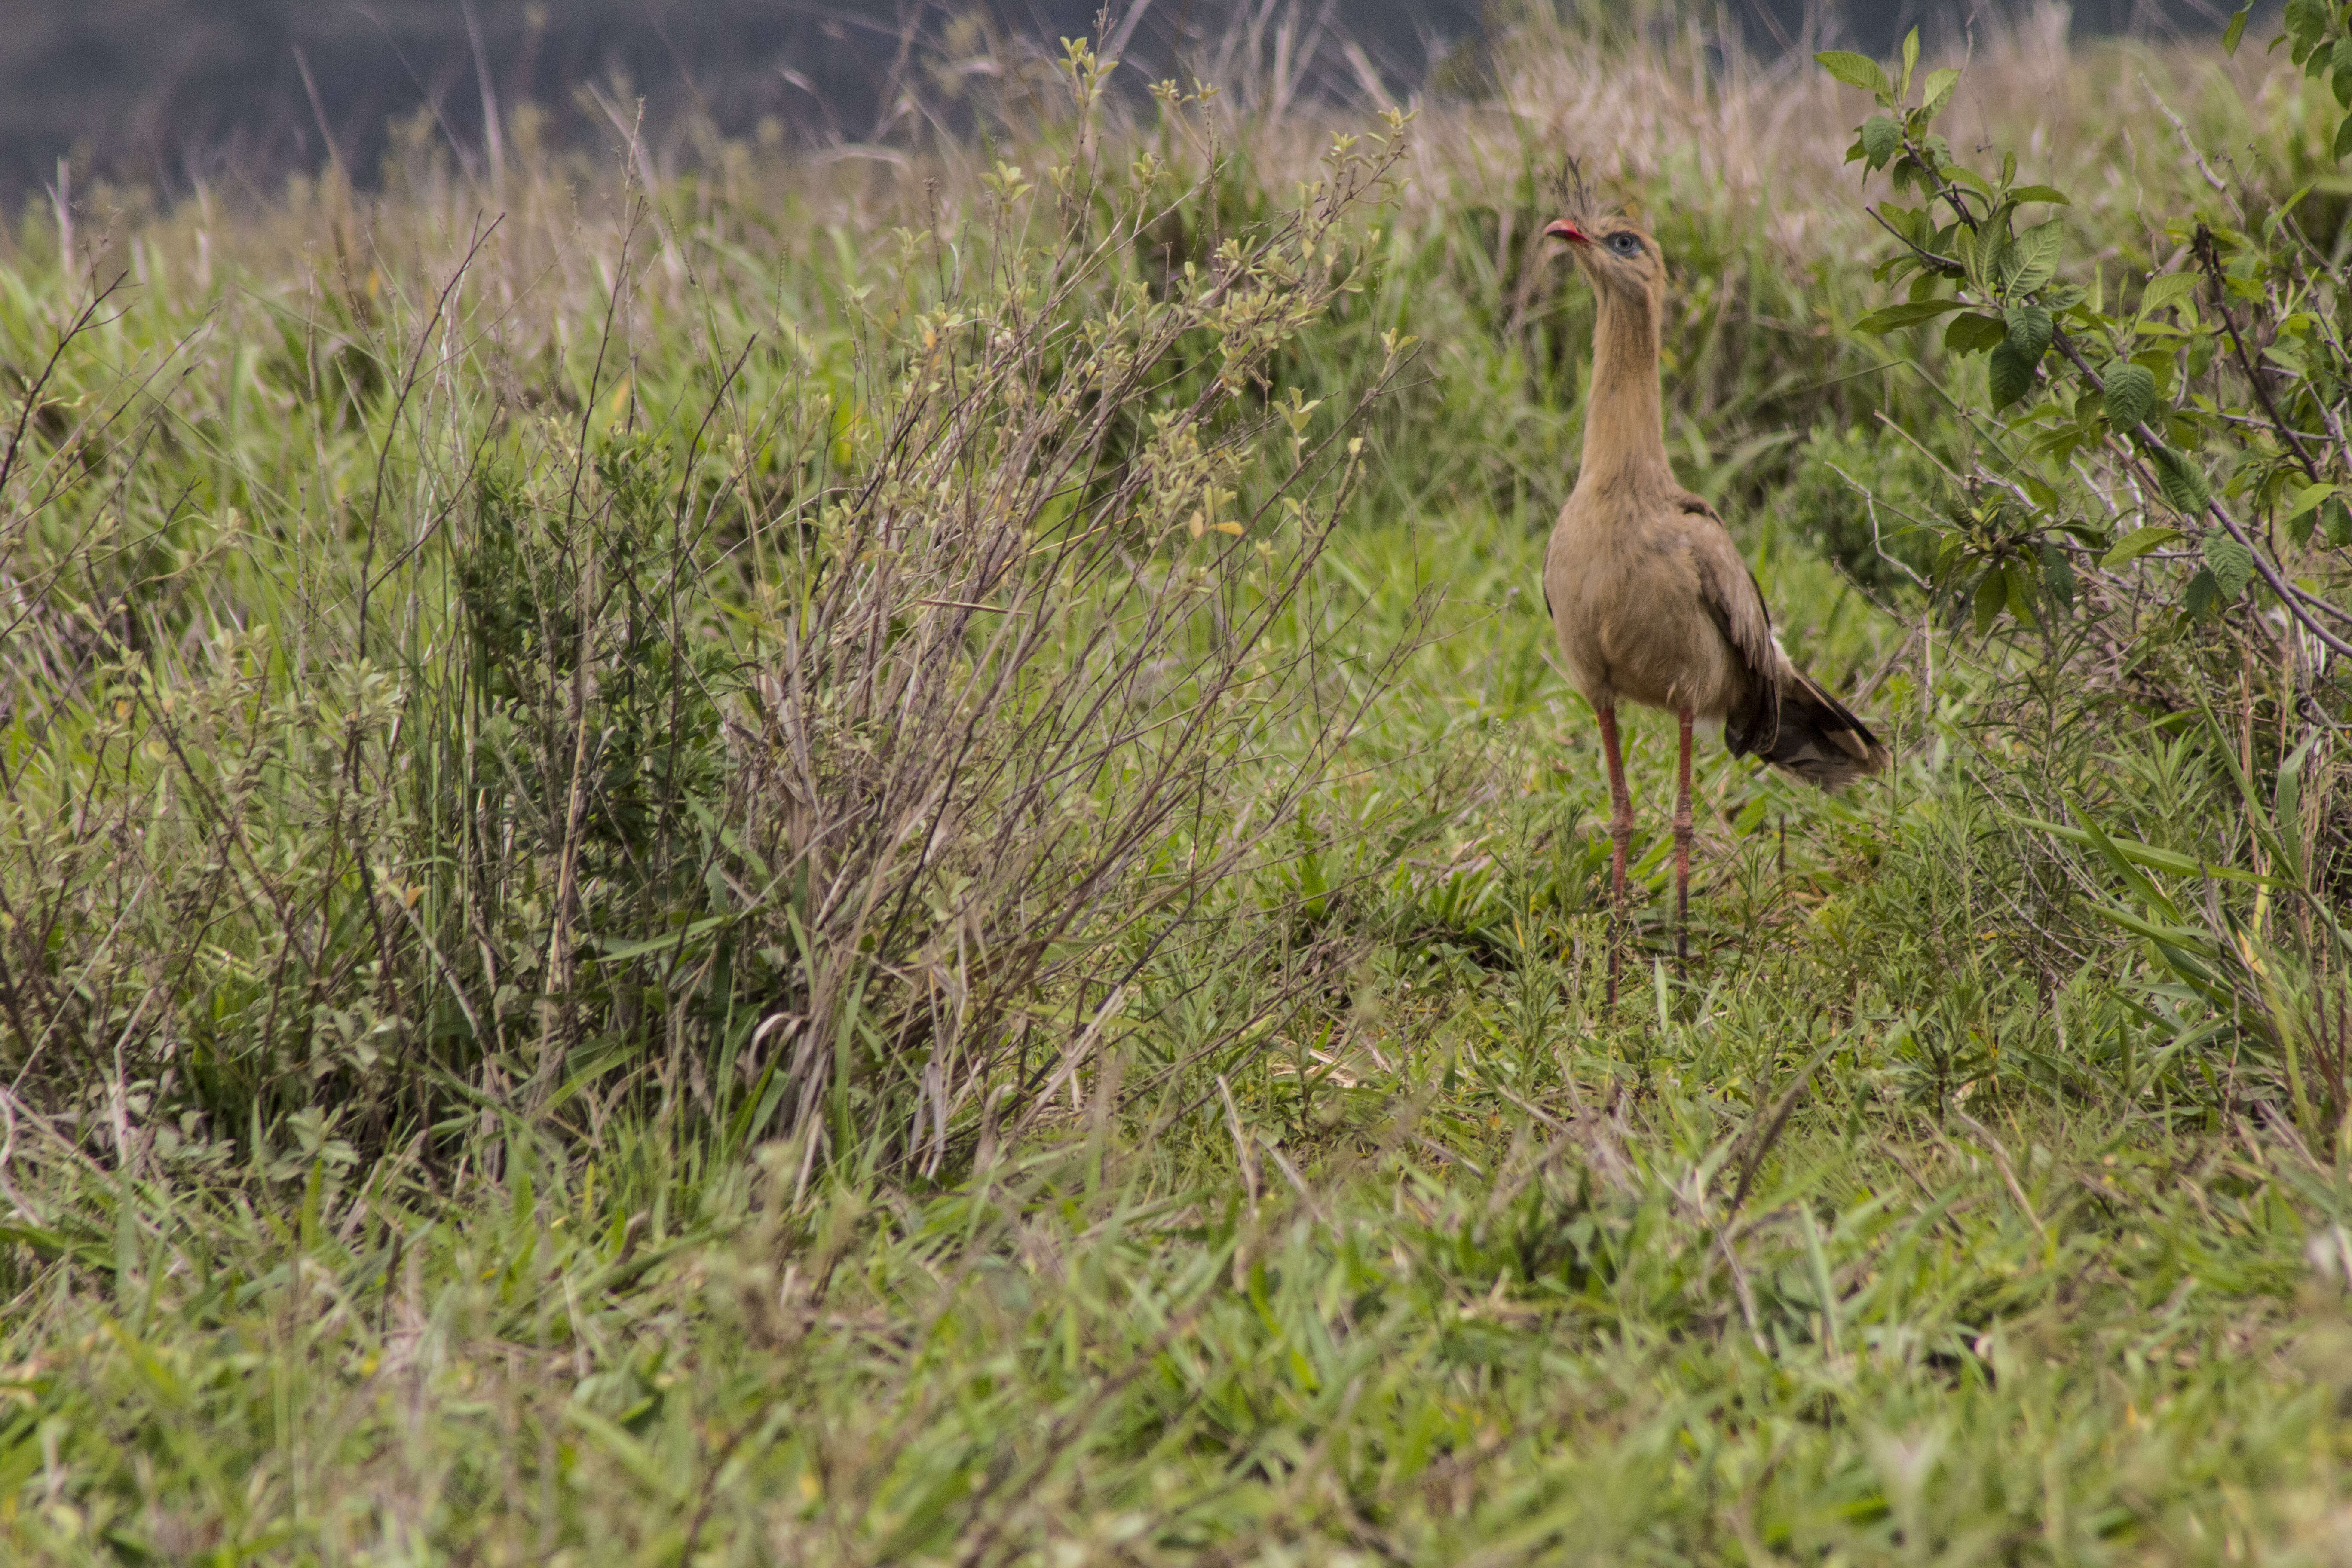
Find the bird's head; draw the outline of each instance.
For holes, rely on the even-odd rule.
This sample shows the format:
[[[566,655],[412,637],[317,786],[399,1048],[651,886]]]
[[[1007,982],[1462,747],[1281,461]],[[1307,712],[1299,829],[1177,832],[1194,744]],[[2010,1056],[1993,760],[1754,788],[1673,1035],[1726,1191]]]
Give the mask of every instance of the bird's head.
[[[1566,241],[1577,263],[1597,289],[1629,298],[1655,300],[1663,295],[1666,273],[1655,238],[1619,215],[1581,215],[1559,218],[1545,227],[1544,235]]]
[[[1565,241],[1580,267],[1599,291],[1635,300],[1646,297],[1654,302],[1663,298],[1665,278],[1663,259],[1654,237],[1595,198],[1576,159],[1566,161],[1559,191],[1565,216],[1549,224],[1542,233]]]

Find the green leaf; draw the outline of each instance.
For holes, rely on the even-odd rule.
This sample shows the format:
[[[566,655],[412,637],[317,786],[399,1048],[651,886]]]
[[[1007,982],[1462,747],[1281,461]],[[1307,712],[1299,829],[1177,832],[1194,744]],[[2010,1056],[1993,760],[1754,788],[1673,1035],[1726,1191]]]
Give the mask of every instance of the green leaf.
[[[1828,51],[1815,54],[1814,58],[1836,80],[1850,86],[1880,94],[1890,93],[1890,85],[1882,68],[1871,58],[1848,51]]]
[[[2016,203],[2042,202],[2053,205],[2071,205],[2070,198],[2057,188],[2045,184],[2035,184],[2013,188],[2009,194],[2009,199]]]
[[[2198,281],[2197,275],[2189,273],[2168,273],[2150,279],[2143,290],[2137,312],[2144,318],[2159,310],[2175,305],[2194,293]]]
[[[2252,8],[2250,3],[2234,13],[2225,31],[2222,44],[2226,54],[2232,57],[2242,37]]]
[[[644,941],[622,942],[612,939],[590,939],[592,944],[601,944],[603,949],[596,956],[605,963],[621,963],[658,953],[677,954],[684,952],[688,945],[729,924],[735,918],[730,913],[704,917],[662,937]]]
[[[2332,156],[2340,161],[2352,152],[2352,116],[2348,116],[2339,126],[2333,143]]]
[[[1930,72],[1924,81],[1922,91],[1923,112],[1930,121],[1942,112],[1948,105],[1961,74],[1958,68],[1943,68]]]
[[[2221,878],[2257,886],[2275,886],[2275,879],[2233,867],[2208,862],[2135,840],[2120,839],[2031,817],[2011,815],[2011,820],[2080,847],[2100,850],[2120,861],[2179,875],[2200,878]],[[2082,808],[2069,802],[2070,807],[2083,816]]]
[[[2150,453],[2160,488],[2168,501],[2184,513],[2196,516],[2203,511],[2210,498],[2210,488],[2201,468],[2189,458],[2168,447],[2157,447]]]
[[[1898,94],[1906,93],[1919,56],[1919,32],[1916,25],[1904,38],[1901,50],[1901,72]]]
[[[2217,531],[2206,536],[2201,551],[2224,602],[2235,601],[2244,591],[2254,575],[2255,564],[2252,550],[2224,532]]]
[[[2128,534],[2106,552],[2100,561],[2101,568],[2113,568],[2126,563],[2138,557],[2179,541],[2182,536],[2179,529],[2162,526],[2144,526]]]
[[[2023,563],[2011,563],[2003,571],[2008,607],[2014,617],[2021,624],[2030,626],[2037,624],[2032,595],[2030,575]]]
[[[2282,18],[2287,33],[2300,46],[2315,45],[2324,35],[2327,27],[2332,8],[2326,0],[2288,0]]]
[[[2048,282],[2054,273],[2063,250],[2063,219],[2054,219],[2027,229],[2020,234],[2006,256],[2004,287],[2010,294],[2029,293]]]
[[[1967,226],[1956,224],[1948,231],[1943,231],[1945,241],[1944,253],[1958,262],[1972,283],[1983,288],[1983,262],[1979,254],[1980,243],[1988,252],[1994,247],[1993,237],[1979,236]]]
[[[1976,589],[1973,606],[1975,629],[1979,636],[1988,631],[2008,602],[2007,567],[1997,565],[1988,570]]]
[[[1963,308],[1959,301],[1952,300],[1931,300],[1891,305],[1871,312],[1854,322],[1854,331],[1880,336],[1899,329],[1918,325]]]
[[[2026,357],[2029,363],[2037,364],[2053,339],[2054,325],[2049,311],[2037,306],[2009,307],[2004,312],[2007,342]]]
[[[2290,507],[2283,515],[2283,520],[2291,521],[2311,512],[2330,497],[2337,493],[2339,487],[2333,483],[2322,482],[2301,487],[2297,491]]]
[[[2155,376],[2147,367],[2126,362],[2110,366],[2106,374],[2104,408],[2110,426],[2119,432],[2127,432],[2154,416],[2159,406]]]
[[[1885,115],[1875,115],[1866,121],[1861,128],[1860,136],[1869,166],[1874,169],[1885,165],[1901,147],[1901,130],[1892,119]]]
[[[2323,507],[2321,513],[2321,531],[2328,544],[2337,548],[2352,545],[2352,511],[2342,500],[2331,500]]]
[[[2075,600],[2076,578],[2067,552],[2055,540],[2045,540],[2042,545],[2042,569],[2044,587],[2051,599],[2063,609],[2071,610]]]
[[[2200,569],[2191,580],[2183,595],[2183,608],[2193,619],[2203,620],[2214,612],[2221,603],[2219,587],[2210,569]]]
[[[1946,330],[1945,342],[1947,349],[1962,353],[1979,353],[2006,342],[2008,328],[2001,317],[1975,312],[1969,312],[1957,317]]]
[[[2007,339],[2005,327],[2003,341],[1993,349],[1990,362],[1990,386],[1993,407],[1996,412],[2026,396],[2033,386],[2035,362],[2023,354]]]

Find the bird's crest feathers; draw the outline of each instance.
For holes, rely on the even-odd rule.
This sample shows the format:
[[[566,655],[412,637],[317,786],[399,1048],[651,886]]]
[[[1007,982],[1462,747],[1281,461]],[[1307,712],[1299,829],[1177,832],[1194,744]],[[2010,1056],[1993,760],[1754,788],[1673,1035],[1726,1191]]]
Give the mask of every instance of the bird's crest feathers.
[[[1587,176],[1581,158],[1564,154],[1561,167],[1553,184],[1561,212],[1588,232],[1598,233],[1616,220],[1642,224],[1637,204],[1610,199],[1609,192],[1599,187]],[[1624,183],[1622,179],[1604,182],[1610,187],[1622,187]]]

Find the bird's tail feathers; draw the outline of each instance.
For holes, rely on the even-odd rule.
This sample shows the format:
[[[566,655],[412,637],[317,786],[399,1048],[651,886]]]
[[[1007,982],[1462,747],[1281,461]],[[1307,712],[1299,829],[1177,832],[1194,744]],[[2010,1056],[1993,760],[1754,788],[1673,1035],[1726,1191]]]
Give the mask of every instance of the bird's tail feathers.
[[[1863,721],[1794,666],[1784,662],[1781,673],[1777,731],[1760,750],[1767,762],[1825,790],[1835,791],[1856,779],[1883,771],[1892,755]]]

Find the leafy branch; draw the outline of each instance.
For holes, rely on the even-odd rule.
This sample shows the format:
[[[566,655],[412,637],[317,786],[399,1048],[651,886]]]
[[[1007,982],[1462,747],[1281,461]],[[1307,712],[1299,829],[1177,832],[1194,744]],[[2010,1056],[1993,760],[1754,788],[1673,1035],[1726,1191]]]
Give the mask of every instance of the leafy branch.
[[[1912,93],[1919,45],[1916,29],[1905,41],[1895,78],[1864,56],[1836,50],[1815,57],[1835,79],[1872,93],[1880,109],[1859,127],[1846,160],[1887,174],[1895,195],[1916,194],[1917,206],[1889,198],[1865,210],[1902,247],[1874,270],[1882,282],[1908,282],[1907,298],[1864,315],[1856,329],[1878,335],[1944,321],[1943,348],[1962,362],[1983,356],[1989,407],[2029,438],[2017,486],[2039,514],[2038,528],[1956,528],[1946,534],[1938,569],[1947,586],[1973,576],[1978,626],[1986,630],[2004,609],[2030,623],[2037,598],[2071,603],[2072,573],[2059,534],[2097,552],[2102,569],[2121,569],[2182,536],[2182,529],[2145,524],[2118,539],[2065,516],[2061,490],[2071,458],[2101,451],[2198,531],[2201,566],[2179,591],[2181,610],[2200,620],[2242,598],[2258,578],[2308,636],[2331,651],[2352,656],[2352,645],[2326,623],[2352,621],[2341,606],[2294,580],[2224,498],[2242,498],[2254,516],[2272,514],[2302,547],[2323,521],[2328,547],[2352,542],[2352,521],[2339,500],[2349,466],[2340,440],[2315,453],[2289,416],[2326,409],[2325,389],[2345,382],[2344,366],[2311,363],[2336,342],[2308,289],[2280,303],[2272,251],[2294,200],[2277,206],[2259,237],[2212,219],[2178,225],[2197,269],[2150,276],[2129,302],[2095,275],[2089,286],[2060,277],[2068,232],[2063,216],[2021,224],[2024,209],[2070,205],[2062,189],[2019,179],[2015,153],[2003,154],[1997,176],[1958,163],[1933,125],[1950,105],[1962,73],[1951,67],[1928,72]],[[2219,389],[2201,391],[2224,338],[2263,416],[2227,408]],[[2298,62],[2318,58],[2313,17],[2341,31],[2340,9],[2312,2],[2287,13]],[[2273,307],[2271,342],[2251,351],[2230,304]],[[2339,101],[2352,100],[2352,34],[2344,34],[2326,58],[2345,57],[2333,81]],[[2201,453],[2233,441],[2238,447],[2218,489]],[[2021,542],[2039,534],[2043,568],[2038,595]],[[2210,284],[2210,317],[2197,309],[2200,282]],[[2234,49],[2247,16],[2240,12],[2226,41]]]

